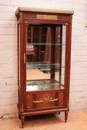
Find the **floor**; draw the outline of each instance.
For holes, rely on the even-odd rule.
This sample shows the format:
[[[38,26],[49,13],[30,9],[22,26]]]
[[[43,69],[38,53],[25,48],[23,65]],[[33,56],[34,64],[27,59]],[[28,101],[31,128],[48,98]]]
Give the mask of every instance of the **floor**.
[[[53,114],[49,115],[44,115],[29,117],[25,119],[25,124],[23,129],[26,130],[87,130],[87,111],[81,111],[77,112],[69,112],[68,119],[67,123],[64,122],[64,113],[60,113],[60,115]],[[0,123],[0,130],[18,130],[22,129],[21,127],[21,123],[19,119],[17,118],[13,118],[15,119],[6,119],[2,120],[1,118]]]

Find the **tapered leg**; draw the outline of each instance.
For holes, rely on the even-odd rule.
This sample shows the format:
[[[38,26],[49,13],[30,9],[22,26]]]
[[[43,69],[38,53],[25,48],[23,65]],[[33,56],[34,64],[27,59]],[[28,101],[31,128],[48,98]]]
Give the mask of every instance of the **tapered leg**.
[[[25,117],[23,116],[21,116],[21,123],[22,129],[24,126],[24,121]]]
[[[68,111],[65,111],[65,122],[67,122],[68,116]]]

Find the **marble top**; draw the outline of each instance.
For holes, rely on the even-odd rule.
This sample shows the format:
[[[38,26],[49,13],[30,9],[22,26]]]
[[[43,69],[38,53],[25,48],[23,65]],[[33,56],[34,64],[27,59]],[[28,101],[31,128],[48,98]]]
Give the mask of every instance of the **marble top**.
[[[18,7],[16,11],[15,10],[15,15],[18,15],[20,11],[21,12],[31,12],[44,13],[57,14],[69,14],[73,15],[74,11],[70,10],[65,10],[51,9],[40,8],[36,8],[24,7]]]

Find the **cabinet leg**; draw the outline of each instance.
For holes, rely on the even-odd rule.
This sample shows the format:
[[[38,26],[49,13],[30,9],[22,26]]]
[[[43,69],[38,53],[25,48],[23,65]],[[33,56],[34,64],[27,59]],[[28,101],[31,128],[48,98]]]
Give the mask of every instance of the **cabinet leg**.
[[[65,122],[67,122],[68,116],[68,111],[65,111]]]
[[[18,116],[20,120],[21,118],[21,116],[18,111]]]
[[[21,123],[22,129],[24,126],[24,121],[25,117],[23,116],[21,116]]]
[[[57,115],[60,115],[60,112],[57,112]]]

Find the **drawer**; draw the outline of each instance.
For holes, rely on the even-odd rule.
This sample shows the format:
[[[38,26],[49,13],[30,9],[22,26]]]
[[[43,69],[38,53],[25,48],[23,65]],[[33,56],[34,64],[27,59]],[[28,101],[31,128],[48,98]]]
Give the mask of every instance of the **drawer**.
[[[33,93],[28,93],[30,92],[26,93],[26,109],[28,110],[32,109],[36,109],[40,108],[41,109],[55,107],[60,106],[64,106],[64,92],[58,92],[53,91],[49,92],[45,92]]]

